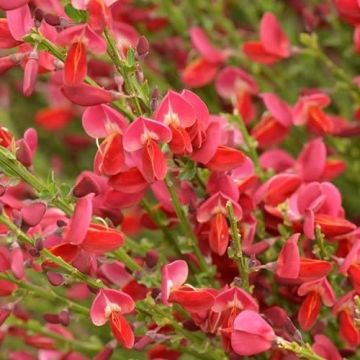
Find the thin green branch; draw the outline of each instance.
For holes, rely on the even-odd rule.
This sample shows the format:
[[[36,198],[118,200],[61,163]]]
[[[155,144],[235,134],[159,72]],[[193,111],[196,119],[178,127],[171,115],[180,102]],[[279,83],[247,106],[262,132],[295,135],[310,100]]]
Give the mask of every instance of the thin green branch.
[[[46,299],[56,303],[60,302],[68,308],[80,314],[88,316],[89,314],[89,309],[86,307],[74,302],[67,298],[62,296],[55,292],[51,289],[38,286],[26,281],[22,280],[18,280],[9,274],[5,273],[0,273],[0,279],[6,280],[11,282],[15,284],[20,288],[25,290],[33,295],[42,299]]]
[[[242,286],[247,292],[251,292],[251,289],[249,281],[249,276],[250,272],[248,264],[248,260],[244,256],[242,249],[240,234],[238,229],[238,225],[234,213],[232,204],[229,200],[226,205],[227,212],[227,216],[230,223],[230,229],[232,240],[232,246],[229,250],[229,257],[233,259],[236,262],[238,269],[242,282]]]
[[[200,250],[198,246],[198,241],[193,231],[192,226],[184,209],[180,202],[180,201],[177,195],[175,187],[172,181],[168,176],[165,180],[166,185],[170,195],[174,209],[178,218],[180,222],[180,226],[190,241],[195,255],[199,263],[200,269],[204,272],[208,272],[209,266],[205,260],[203,255]]]
[[[251,137],[245,124],[243,120],[238,112],[233,115],[227,115],[230,121],[237,125],[242,135],[244,143],[246,147],[245,151],[246,151],[248,156],[250,157],[254,164],[256,173],[260,179],[260,180],[264,181],[266,179],[266,175],[263,170],[260,163],[259,156],[257,152],[257,144],[255,140]]]
[[[95,353],[101,351],[104,345],[90,341],[82,341],[65,337],[46,328],[41,324],[35,320],[31,320],[26,322],[19,320],[20,319],[11,318],[11,325],[21,328],[34,333],[39,334],[52,339],[61,344],[64,348],[68,348],[79,351],[83,353]]]
[[[33,42],[43,46],[46,50],[59,60],[64,62],[66,58],[66,53],[62,49],[58,47],[50,41],[37,31],[33,31],[29,36],[25,38],[25,41]],[[134,115],[125,107],[117,101],[112,102],[112,106],[127,116],[130,120],[134,119]],[[98,83],[89,76],[87,75],[84,80],[84,82],[92,86],[97,87],[101,87]]]
[[[282,349],[287,350],[296,354],[301,358],[303,359],[312,360],[324,360],[324,358],[316,354],[308,344],[301,345],[295,342],[289,342],[281,338],[277,338],[277,346]]]
[[[107,45],[107,52],[115,67],[118,73],[123,77],[128,94],[133,95],[132,98],[133,104],[136,110],[137,115],[141,115],[143,112],[139,102],[138,95],[136,91],[136,88],[133,82],[134,81],[131,73],[133,71],[121,58],[118,51],[116,43],[108,28],[104,28],[104,35]]]

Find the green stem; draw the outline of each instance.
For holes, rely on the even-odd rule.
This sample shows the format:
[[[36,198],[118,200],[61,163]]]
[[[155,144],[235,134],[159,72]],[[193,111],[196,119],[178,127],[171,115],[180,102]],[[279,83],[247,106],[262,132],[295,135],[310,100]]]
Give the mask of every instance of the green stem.
[[[135,85],[133,83],[134,79],[130,72],[131,68],[127,66],[127,64],[120,58],[116,43],[108,28],[104,28],[104,35],[107,45],[107,52],[110,58],[114,64],[117,71],[123,78],[129,95],[133,95],[132,100],[138,116],[140,116],[143,112],[139,101],[138,96]]]
[[[65,261],[60,257],[56,256],[47,249],[42,249],[41,254],[45,259],[50,261],[58,266],[77,280],[81,281],[94,288],[102,288],[103,284],[101,280],[92,278],[85,274],[81,272],[70,264]],[[19,228],[3,213],[0,216],[0,222],[8,228],[12,232],[16,235],[17,239],[30,245],[34,246],[34,242],[32,238],[27,235]]]
[[[44,326],[36,321],[35,320],[31,320],[27,322],[24,322],[18,319],[13,319],[12,317],[11,321],[11,325],[45,336],[45,337],[53,339],[61,344],[66,347],[79,351],[83,353],[94,353],[98,352],[102,350],[103,346],[102,344],[96,344],[92,341],[88,341],[84,342],[76,339],[66,338],[57,333],[53,332],[48,329],[44,328]]]
[[[129,270],[134,271],[141,270],[141,266],[137,263],[126,253],[124,249],[120,248],[115,251],[112,252],[117,260],[121,261]]]
[[[321,232],[321,228],[320,226],[316,226],[315,233],[315,239],[318,246],[318,250],[319,250],[318,254],[321,259],[327,259],[329,258],[326,250],[325,243],[325,237],[323,233]]]
[[[239,233],[237,221],[234,215],[233,206],[229,200],[226,205],[227,212],[227,216],[230,223],[230,228],[232,240],[232,250],[228,256],[236,262],[238,269],[242,282],[242,286],[247,292],[251,292],[251,289],[249,281],[249,275],[250,271],[248,265],[248,260],[244,256],[242,249],[241,242],[240,233]]]
[[[180,226],[190,241],[193,248],[194,253],[199,263],[200,269],[204,272],[208,272],[209,266],[206,262],[199,248],[197,243],[197,239],[193,231],[191,224],[183,207],[181,204],[176,192],[176,190],[172,181],[168,176],[165,180],[166,185],[170,195],[174,209],[178,218],[180,222]]]
[[[50,192],[48,187],[21,164],[10,151],[0,146],[0,167],[6,175],[17,178],[22,180],[31,186],[34,190],[40,194],[49,194]],[[57,195],[49,198],[50,204],[62,210],[67,216],[71,216],[73,212],[73,209],[69,201],[62,198]],[[131,257],[127,255],[123,249],[119,249],[118,255],[119,253],[121,257],[123,262],[127,265],[129,269],[134,270],[139,270],[139,265],[135,263]],[[17,231],[15,226],[12,231]],[[28,241],[25,237],[24,241]],[[33,243],[30,238],[31,244]]]
[[[60,302],[67,306],[69,309],[81,314],[88,316],[89,314],[89,309],[86,307],[72,301],[56,293],[51,289],[39,287],[39,286],[32,284],[28,282],[18,280],[9,274],[4,273],[0,273],[0,279],[6,280],[11,282],[15,284],[19,287],[42,299],[46,299],[53,302]]]
[[[263,182],[266,178],[266,175],[261,167],[259,157],[257,151],[257,144],[255,140],[251,137],[245,124],[243,120],[238,112],[233,115],[227,115],[232,122],[236,123],[243,137],[244,142],[246,146],[246,150],[248,155],[254,163],[256,173]]]
[[[188,353],[196,357],[196,359],[223,360],[228,359],[222,348],[214,347],[207,337],[200,333],[187,331],[180,322],[172,316],[172,312],[167,311],[168,309],[164,309],[156,304],[152,298],[147,298],[142,302],[138,302],[136,310],[140,312],[156,322],[160,327],[167,326],[172,328],[177,335],[180,335],[187,340],[186,348]],[[184,351],[183,345],[179,350]],[[170,346],[172,346],[172,342],[170,341]]]
[[[277,338],[277,344],[279,348],[287,350],[296,354],[301,358],[309,360],[324,360],[324,358],[316,354],[308,344],[303,345],[303,346],[295,342],[289,342],[281,338]]]
[[[18,161],[17,161],[15,156],[8,150],[0,146],[0,169],[7,175],[13,178],[19,179],[23,181],[32,187],[37,193],[42,194],[46,194],[50,193],[49,187],[34,175],[25,167]],[[66,200],[62,199],[56,195],[49,199],[50,203],[54,206],[62,210],[65,214],[70,215],[72,212],[72,208]]]
[[[352,77],[345,72],[341,66],[339,66],[331,59],[328,56],[321,47],[318,42],[318,37],[314,34],[300,34],[300,42],[307,47],[301,50],[302,53],[308,54],[319,60],[336,78],[343,82],[347,89],[350,93],[357,104],[360,104],[360,88],[353,82]]]
[[[40,44],[50,53],[54,56],[59,60],[63,62],[66,60],[66,53],[60,48],[44,37],[41,33],[35,31],[28,37],[34,42]],[[134,119],[134,115],[117,101],[114,101],[112,104],[114,108],[125,114],[130,120]],[[84,80],[84,82],[92,86],[97,87],[101,87],[98,83],[89,76],[87,75]]]
[[[155,211],[145,198],[141,201],[142,208],[143,207],[148,214],[151,219],[159,228],[162,231],[164,239],[173,250],[176,255],[181,257],[182,256],[182,252],[172,234],[172,233],[159,217],[160,214],[158,210]]]

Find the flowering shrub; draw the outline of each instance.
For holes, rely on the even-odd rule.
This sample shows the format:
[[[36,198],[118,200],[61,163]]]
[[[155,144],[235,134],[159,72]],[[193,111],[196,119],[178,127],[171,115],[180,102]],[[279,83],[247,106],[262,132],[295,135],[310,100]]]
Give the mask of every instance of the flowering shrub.
[[[0,69],[1,77],[0,185],[0,351],[4,359],[19,360],[146,359],[284,359],[335,360],[360,357],[360,276],[359,185],[360,85],[358,63],[360,48],[360,2],[355,0],[224,1],[16,0],[0,0]]]

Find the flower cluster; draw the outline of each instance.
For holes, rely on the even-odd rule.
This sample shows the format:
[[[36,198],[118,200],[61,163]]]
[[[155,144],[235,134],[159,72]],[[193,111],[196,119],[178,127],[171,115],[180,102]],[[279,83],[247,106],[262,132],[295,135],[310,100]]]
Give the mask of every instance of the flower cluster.
[[[347,199],[353,197],[358,209],[359,162],[355,138],[359,135],[360,81],[354,74],[348,73],[331,50],[340,38],[330,39],[329,30],[350,31],[341,19],[355,27],[354,44],[350,43],[346,50],[360,52],[360,3],[354,0],[320,1],[314,6],[303,1],[275,2],[274,7],[257,0],[245,8],[227,1],[193,2],[94,0],[0,0],[0,73],[5,81],[0,87],[5,122],[0,128],[0,345],[10,360],[70,360],[124,358],[175,359],[239,359],[243,357],[280,359],[336,360],[359,357],[360,337],[360,229],[356,213],[348,209]],[[316,83],[319,64],[326,69],[330,84]],[[349,172],[356,189],[353,193],[343,182]],[[305,79],[309,67],[310,81],[293,79],[301,72]],[[330,49],[321,47],[322,31]],[[288,23],[280,14],[292,12]],[[15,116],[24,103],[25,113]]]

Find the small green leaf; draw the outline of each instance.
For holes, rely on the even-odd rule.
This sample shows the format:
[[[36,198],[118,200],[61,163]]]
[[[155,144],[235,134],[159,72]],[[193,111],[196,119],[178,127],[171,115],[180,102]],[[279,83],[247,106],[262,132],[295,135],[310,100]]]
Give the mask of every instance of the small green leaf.
[[[86,22],[88,18],[88,15],[86,11],[82,10],[75,9],[71,4],[67,4],[65,7],[65,13],[73,20],[77,23],[79,23]]]
[[[191,159],[185,159],[181,167],[180,171],[179,176],[181,180],[191,180],[195,177],[197,169],[196,163],[195,162],[190,160]]]
[[[134,49],[130,47],[128,50],[127,57],[127,64],[129,67],[133,67],[135,64],[135,53]]]

